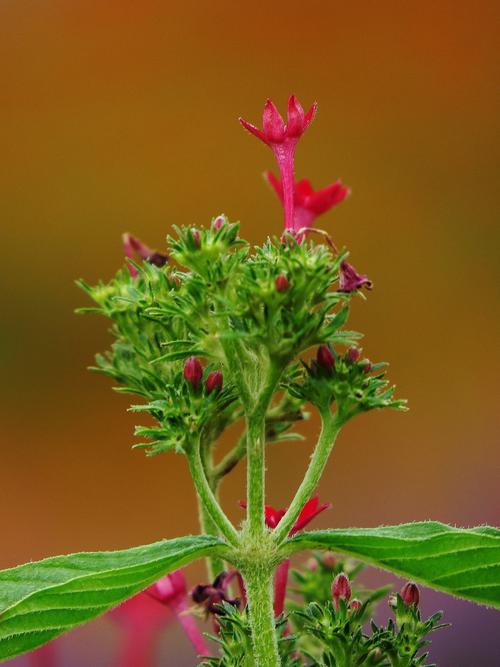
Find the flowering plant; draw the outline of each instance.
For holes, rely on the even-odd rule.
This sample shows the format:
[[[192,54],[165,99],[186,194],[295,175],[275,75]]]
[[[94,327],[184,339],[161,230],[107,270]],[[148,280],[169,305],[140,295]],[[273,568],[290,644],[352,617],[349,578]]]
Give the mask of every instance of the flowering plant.
[[[97,305],[82,310],[98,312],[111,320],[114,341],[109,352],[97,356],[96,370],[113,378],[121,391],[141,397],[130,409],[148,419],[134,431],[149,455],[176,453],[186,458],[198,500],[202,535],[179,537],[121,551],[72,554],[26,564],[0,573],[0,661],[37,648],[66,631],[109,610],[132,641],[121,664],[144,664],[135,652],[151,648],[144,603],[160,603],[166,614],[180,619],[204,665],[275,667],[279,665],[422,665],[426,634],[438,627],[439,613],[422,622],[419,611],[419,590],[412,581],[390,600],[396,619],[366,635],[364,625],[376,601],[387,592],[352,588],[360,566],[331,555],[337,552],[474,602],[500,607],[500,531],[492,527],[456,528],[431,521],[392,526],[305,531],[307,524],[330,505],[314,495],[341,428],[356,415],[376,409],[406,410],[405,400],[397,399],[385,376],[385,364],[370,361],[359,346],[360,334],[345,328],[352,300],[373,284],[347,260],[348,252],[336,247],[329,234],[313,226],[316,218],[344,200],[349,191],[338,181],[316,192],[308,180],[294,181],[294,154],[298,141],[315,117],[316,104],[306,114],[295,97],[290,97],[286,124],[271,100],[264,107],[262,130],[242,119],[241,124],[273,150],[281,177],[266,175],[284,206],[284,231],[280,238],[268,238],[262,246],[253,248],[239,236],[239,225],[219,214],[207,228],[175,227],[165,252],[156,252],[128,233],[123,237],[126,264],[109,283],[80,284]],[[321,417],[321,430],[304,477],[285,510],[265,505],[265,456],[270,443],[297,439],[292,426],[306,417],[311,406]],[[219,501],[220,482],[245,458],[247,468],[246,517],[238,527],[230,521]],[[206,618],[211,618],[219,653],[215,657],[200,633],[190,607],[182,566],[200,557],[206,558],[210,583],[196,585],[190,598]],[[243,433],[226,455],[218,456],[217,445],[223,432],[238,421],[244,424]],[[294,586],[290,582],[290,558],[295,552],[316,549],[314,559],[293,573]],[[323,243],[311,241],[315,231]]]

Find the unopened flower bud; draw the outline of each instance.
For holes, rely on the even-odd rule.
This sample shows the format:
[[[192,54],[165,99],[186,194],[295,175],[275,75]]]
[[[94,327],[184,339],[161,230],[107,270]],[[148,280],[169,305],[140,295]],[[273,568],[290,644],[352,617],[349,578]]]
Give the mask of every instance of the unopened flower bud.
[[[364,363],[363,368],[363,372],[366,374],[370,373],[372,369],[372,363],[368,360]]]
[[[322,564],[326,569],[333,570],[336,564],[336,559],[333,553],[331,552],[326,552],[322,555],[321,560]]]
[[[218,215],[213,222],[213,226],[214,230],[218,231],[225,223],[226,219],[224,215]]]
[[[223,374],[219,371],[212,371],[208,376],[205,383],[205,386],[207,394],[211,394],[214,390],[218,392],[222,390],[223,384]]]
[[[335,358],[329,346],[325,345],[321,345],[318,349],[317,354],[317,362],[320,367],[328,373],[332,373],[335,362]]]
[[[195,247],[200,248],[201,243],[199,230],[195,229],[191,229],[191,233]]]
[[[339,573],[333,581],[332,588],[332,596],[337,610],[339,606],[339,601],[341,598],[348,602],[351,596],[351,589],[348,577],[343,573]]]
[[[359,599],[355,598],[350,602],[349,607],[352,611],[357,611],[362,607],[362,603]]]
[[[186,361],[184,365],[184,377],[196,390],[200,385],[203,374],[203,369],[201,363],[197,357],[191,356]]]
[[[407,582],[403,587],[400,592],[401,597],[403,601],[406,606],[418,606],[419,602],[419,590],[417,586],[414,582]]]
[[[276,278],[275,283],[276,290],[281,293],[287,291],[289,287],[289,282],[286,276],[282,274]]]
[[[306,567],[308,571],[314,572],[318,570],[318,561],[314,558],[312,557],[307,560]]]
[[[349,362],[354,363],[358,361],[360,357],[360,351],[358,347],[353,346],[348,349],[347,354],[347,358]]]

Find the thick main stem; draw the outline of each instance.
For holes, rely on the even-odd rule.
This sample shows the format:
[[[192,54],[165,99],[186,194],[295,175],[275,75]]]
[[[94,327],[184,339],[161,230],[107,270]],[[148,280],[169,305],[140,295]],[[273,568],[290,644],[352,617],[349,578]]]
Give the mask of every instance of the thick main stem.
[[[243,571],[243,575],[248,601],[249,617],[252,634],[252,640],[256,667],[280,667],[281,663],[279,655],[274,619],[272,581],[273,583],[273,568],[268,566],[259,567],[254,565],[251,569]]]
[[[238,534],[236,530],[223,511],[214,494],[207,480],[201,459],[198,444],[191,447],[187,455],[191,474],[196,490],[201,501],[204,505],[211,519],[216,525],[221,534],[227,539],[230,544],[237,545],[239,541]]]
[[[279,523],[274,532],[275,538],[278,544],[284,541],[288,535],[301,511],[305,504],[310,498],[319,482],[338,434],[342,426],[342,422],[327,408],[321,412],[322,422],[322,430],[316,446],[310,461],[309,466],[296,494],[286,513]]]

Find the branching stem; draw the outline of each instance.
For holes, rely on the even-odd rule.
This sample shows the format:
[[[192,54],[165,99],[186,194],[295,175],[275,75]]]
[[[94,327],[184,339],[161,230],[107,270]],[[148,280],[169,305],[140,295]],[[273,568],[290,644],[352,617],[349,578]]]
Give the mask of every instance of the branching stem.
[[[332,414],[329,407],[321,410],[322,426],[321,432],[305,475],[286,513],[279,523],[274,532],[275,538],[279,545],[285,540],[293,526],[306,502],[310,499],[319,482],[338,434],[343,424],[337,414]]]

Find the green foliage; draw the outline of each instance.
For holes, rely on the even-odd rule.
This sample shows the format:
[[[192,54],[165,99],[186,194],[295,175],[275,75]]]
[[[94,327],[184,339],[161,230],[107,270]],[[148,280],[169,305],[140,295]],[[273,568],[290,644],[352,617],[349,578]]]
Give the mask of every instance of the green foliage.
[[[247,608],[242,612],[232,605],[225,603],[220,608],[220,612],[217,616],[216,620],[218,635],[210,637],[219,646],[220,656],[203,659],[198,667],[256,667],[252,652],[252,643],[251,630]],[[297,655],[296,637],[286,632],[287,626],[287,620],[281,616],[275,620],[276,633],[278,638],[278,648],[282,667],[298,667],[304,663]]]
[[[310,603],[303,612],[296,612],[303,619],[302,632],[313,637],[318,644],[314,653],[304,652],[316,667],[347,667],[379,665],[381,667],[423,667],[428,654],[420,652],[429,644],[426,638],[429,633],[446,626],[438,623],[443,614],[438,612],[425,621],[421,620],[418,607],[406,607],[398,594],[397,599],[396,624],[391,618],[386,627],[380,628],[372,622],[370,636],[363,631],[363,622],[365,614],[365,603],[358,609],[352,609],[346,601],[341,598],[338,608],[330,601],[323,605],[316,602]]]
[[[53,557],[0,572],[0,662],[33,649],[69,630],[96,617],[119,604],[159,579],[165,574],[197,558],[223,551],[223,545],[217,538],[206,536],[188,536],[115,552],[82,553]]]
[[[358,333],[342,330],[347,320],[350,294],[338,291],[339,265],[345,255],[335,255],[327,246],[296,242],[293,238],[268,240],[262,247],[252,248],[238,237],[239,226],[226,221],[217,229],[177,229],[177,238],[169,237],[170,255],[180,265],[175,269],[172,263],[159,267],[148,262],[136,266],[138,275],[133,278],[122,268],[110,282],[92,287],[80,280],[80,285],[97,304],[96,310],[112,320],[112,333],[115,339],[110,351],[97,357],[96,370],[113,378],[119,385],[118,390],[139,395],[146,400],[145,406],[133,406],[132,410],[148,412],[159,425],[138,427],[136,434],[152,441],[138,444],[153,454],[169,450],[186,451],[192,435],[201,434],[214,441],[226,427],[239,418],[264,382],[269,364],[274,363],[284,374],[283,386],[291,391],[287,399],[295,414],[301,413],[306,400],[313,400],[313,383],[322,391],[323,378],[311,378],[301,388],[294,360],[309,348],[320,343],[348,345],[360,337]],[[204,391],[194,392],[185,383],[182,373],[184,360],[193,355],[205,357],[208,362],[204,377],[212,370],[223,370],[225,390],[209,400]],[[363,407],[400,406],[380,390],[384,383],[378,378],[362,378],[351,371],[342,381],[342,391],[352,397],[363,391],[363,399],[356,399]],[[283,440],[294,420],[275,419],[268,440]],[[286,276],[288,288],[281,292],[276,286],[278,276]]]
[[[385,526],[373,528],[334,529],[301,533],[292,538],[285,544],[284,549],[291,552],[309,548],[321,548],[344,553],[381,568],[415,580],[433,588],[480,603],[500,608],[500,530],[486,526],[469,529],[457,528],[436,522],[418,522],[396,526]]]

